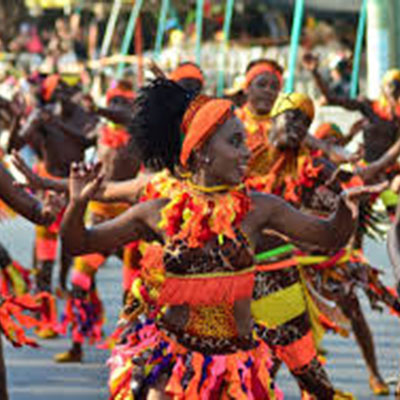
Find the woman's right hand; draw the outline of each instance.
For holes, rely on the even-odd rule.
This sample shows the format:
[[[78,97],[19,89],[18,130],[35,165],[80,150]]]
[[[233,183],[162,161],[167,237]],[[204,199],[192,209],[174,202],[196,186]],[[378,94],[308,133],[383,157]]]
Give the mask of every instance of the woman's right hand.
[[[92,164],[80,163],[72,163],[70,168],[69,185],[70,202],[80,202],[84,203],[87,202],[94,197],[96,193],[99,189],[104,179],[104,175],[101,171],[102,166],[101,163]]]

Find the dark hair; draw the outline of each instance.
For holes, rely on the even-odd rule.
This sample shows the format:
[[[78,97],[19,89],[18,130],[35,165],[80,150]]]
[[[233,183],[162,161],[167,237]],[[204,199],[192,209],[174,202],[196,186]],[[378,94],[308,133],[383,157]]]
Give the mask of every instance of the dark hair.
[[[256,65],[259,64],[267,63],[271,65],[281,74],[283,74],[284,70],[282,66],[279,63],[272,59],[265,58],[261,58],[252,61],[248,64],[245,72],[247,73],[252,68]]]
[[[184,114],[192,98],[192,95],[175,82],[162,78],[157,78],[141,89],[135,101],[132,121],[129,128],[133,138],[133,144],[141,160],[145,166],[152,169],[159,170],[166,168],[173,172],[175,166],[179,163],[179,159],[181,148],[181,125]]]
[[[184,78],[180,80],[177,83],[187,91],[190,92],[195,96],[199,94],[202,90],[203,86],[203,83],[199,80],[195,78]]]

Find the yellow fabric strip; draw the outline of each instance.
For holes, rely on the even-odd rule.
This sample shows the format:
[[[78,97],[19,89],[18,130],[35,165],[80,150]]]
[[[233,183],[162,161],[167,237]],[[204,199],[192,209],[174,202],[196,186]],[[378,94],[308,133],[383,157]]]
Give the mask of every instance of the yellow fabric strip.
[[[49,231],[48,227],[37,225],[35,226],[36,238],[39,239],[50,239],[57,240],[58,235],[57,234],[57,233]]]
[[[284,324],[289,321],[298,316],[306,311],[306,307],[303,290],[301,284],[298,282],[286,288],[273,293],[268,296],[252,302],[251,309],[253,317],[257,322],[261,323],[267,327],[272,329]]]
[[[295,258],[298,264],[302,266],[306,266],[309,265],[322,263],[329,260],[332,257],[328,256],[322,256],[296,256]],[[349,252],[346,254],[338,260],[336,264],[340,264],[349,261],[351,252]]]
[[[96,273],[97,269],[87,263],[83,257],[76,257],[74,261],[74,264],[73,269],[78,271],[88,276],[92,277]]]
[[[321,313],[311,296],[307,288],[306,281],[302,268],[299,268],[299,270],[303,292],[305,296],[306,305],[310,320],[314,341],[317,348],[323,338],[325,333],[325,330],[320,321],[319,317]]]
[[[113,218],[121,214],[129,208],[129,205],[125,203],[104,203],[96,201],[91,201],[89,204],[88,208],[90,212],[106,217]]]
[[[396,206],[399,200],[399,195],[392,190],[391,189],[387,189],[389,190],[386,190],[380,194],[380,198],[386,207],[395,206]]]
[[[246,269],[234,272],[226,272],[206,273],[200,274],[182,275],[178,274],[166,273],[166,278],[188,279],[194,279],[215,278],[219,278],[239,276],[254,272],[255,271],[255,267],[251,267]]]

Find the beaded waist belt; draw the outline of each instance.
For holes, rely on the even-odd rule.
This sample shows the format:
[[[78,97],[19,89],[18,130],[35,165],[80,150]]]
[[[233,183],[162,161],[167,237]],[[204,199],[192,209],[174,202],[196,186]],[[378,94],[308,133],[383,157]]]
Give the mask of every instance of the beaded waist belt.
[[[237,337],[228,339],[224,338],[210,337],[203,337],[195,336],[183,331],[178,331],[164,322],[158,321],[157,325],[160,330],[166,334],[169,338],[183,346],[189,350],[199,352],[206,355],[223,354],[229,354],[241,351],[245,351],[253,349],[257,346],[257,342],[253,337],[252,333],[245,336]]]

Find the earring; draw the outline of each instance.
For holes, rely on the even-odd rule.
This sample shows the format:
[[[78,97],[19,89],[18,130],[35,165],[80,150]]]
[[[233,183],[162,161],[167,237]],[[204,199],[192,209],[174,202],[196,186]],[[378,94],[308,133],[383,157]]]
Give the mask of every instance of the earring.
[[[208,165],[209,163],[210,165],[211,161],[209,157],[207,157],[204,159],[204,163]]]

